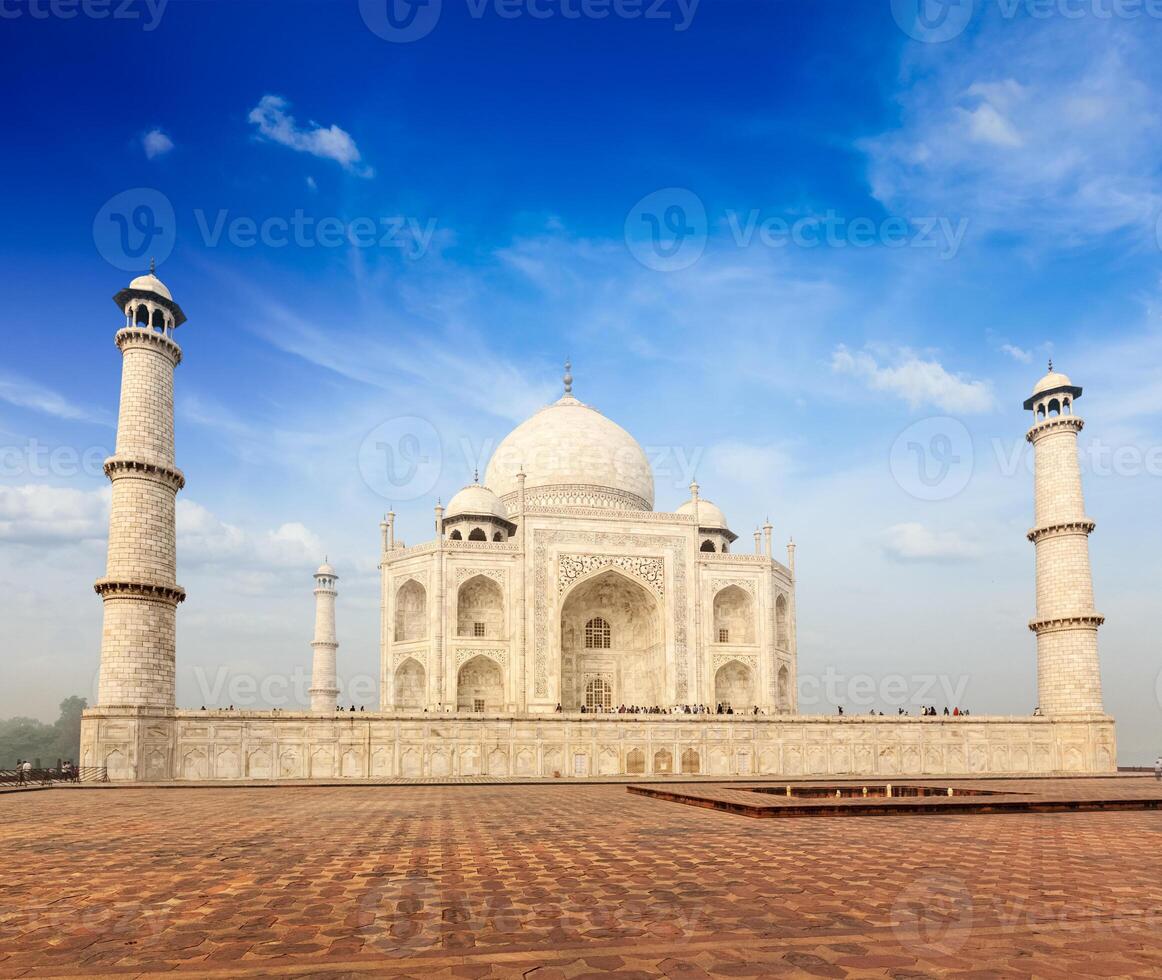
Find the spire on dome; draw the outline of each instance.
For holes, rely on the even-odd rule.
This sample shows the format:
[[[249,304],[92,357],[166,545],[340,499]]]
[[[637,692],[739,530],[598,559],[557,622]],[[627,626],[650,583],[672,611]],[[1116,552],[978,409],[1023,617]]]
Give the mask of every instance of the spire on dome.
[[[565,363],[565,373],[563,378],[565,395],[571,395],[572,391],[573,377],[571,373],[571,362],[568,358]]]
[[[155,275],[156,271],[156,265],[155,258],[151,256],[150,267],[150,271],[149,269],[151,275]]]
[[[1048,361],[1048,372],[1052,373],[1054,369],[1053,368],[1053,362],[1051,356]]]

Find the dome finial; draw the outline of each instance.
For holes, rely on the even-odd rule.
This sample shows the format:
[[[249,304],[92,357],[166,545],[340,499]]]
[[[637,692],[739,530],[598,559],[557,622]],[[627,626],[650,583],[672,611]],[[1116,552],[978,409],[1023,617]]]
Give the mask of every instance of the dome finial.
[[[474,484],[479,484],[479,472],[477,466],[474,470]]]
[[[566,395],[571,395],[572,391],[573,377],[571,373],[571,360],[567,358],[565,364],[565,373],[563,378],[564,386],[564,391]]]
[[[153,275],[156,273],[156,266],[155,257],[151,257],[150,266],[150,274]]]
[[[1050,357],[1048,361],[1048,372],[1052,373],[1054,371],[1052,358]]]

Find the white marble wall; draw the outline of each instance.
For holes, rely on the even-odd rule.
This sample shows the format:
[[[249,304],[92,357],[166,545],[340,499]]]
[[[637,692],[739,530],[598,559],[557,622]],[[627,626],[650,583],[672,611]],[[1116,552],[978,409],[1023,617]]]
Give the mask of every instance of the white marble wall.
[[[724,776],[843,777],[1008,774],[1101,773],[1116,772],[1115,725],[1109,718],[1069,719],[996,717],[946,718],[645,716],[633,719],[586,716],[445,716],[341,713],[326,719],[306,713],[200,712],[157,713],[90,709],[83,720],[82,765],[107,765],[114,780],[319,779],[435,778],[479,775],[538,778],[679,773],[685,757],[688,771]]]

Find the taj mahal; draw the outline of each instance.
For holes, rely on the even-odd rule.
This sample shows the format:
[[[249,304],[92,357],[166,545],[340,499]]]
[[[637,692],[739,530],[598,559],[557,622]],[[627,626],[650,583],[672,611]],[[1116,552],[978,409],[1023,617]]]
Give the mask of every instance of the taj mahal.
[[[1035,614],[1027,626],[1036,636],[1039,709],[1029,716],[911,717],[802,715],[798,713],[795,547],[790,541],[776,558],[769,521],[742,546],[726,515],[692,483],[689,498],[672,513],[654,511],[654,479],[644,450],[628,431],[576,396],[568,364],[560,397],[516,427],[500,442],[483,475],[435,508],[431,540],[407,546],[397,540],[392,512],[368,536],[379,555],[381,620],[379,710],[337,713],[340,618],[338,571],[325,562],[314,575],[315,626],[309,707],[270,711],[188,710],[176,706],[176,628],[184,591],[177,582],[176,497],[186,483],[174,457],[174,373],[183,356],[175,335],[187,317],[152,269],[116,294],[122,381],[116,452],[104,464],[112,489],[107,568],[95,587],[105,606],[97,704],[83,716],[81,764],[107,767],[111,779],[128,781],[509,778],[537,779],[709,775],[725,778],[1090,773],[1116,771],[1115,726],[1103,709],[1088,539],[1095,525],[1085,513],[1077,451],[1079,386],[1051,367],[1024,402],[1034,454]]]

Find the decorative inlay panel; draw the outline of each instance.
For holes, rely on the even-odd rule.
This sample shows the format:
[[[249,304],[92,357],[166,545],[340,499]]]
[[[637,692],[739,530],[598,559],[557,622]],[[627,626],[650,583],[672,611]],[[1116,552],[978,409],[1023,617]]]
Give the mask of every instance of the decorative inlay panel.
[[[732,661],[736,661],[748,667],[753,671],[757,671],[758,663],[758,656],[741,654],[731,654],[715,653],[712,658],[712,669],[715,673],[723,666]]]
[[[455,582],[457,588],[469,579],[479,575],[487,577],[498,583],[503,589],[507,583],[507,571],[500,569],[473,567],[457,567],[455,574]]]
[[[712,579],[711,586],[712,594],[716,595],[720,591],[725,588],[732,586],[736,586],[746,591],[753,597],[756,595],[756,582],[752,579],[716,579]]]
[[[483,656],[493,660],[504,669],[508,664],[508,650],[501,648],[457,648],[455,655],[455,662],[457,671],[467,662],[477,656]]]
[[[592,572],[607,567],[616,568],[629,573],[649,585],[659,597],[664,597],[664,560],[659,557],[646,557],[619,555],[578,555],[562,554],[559,560],[559,573],[557,585],[558,596],[562,594],[577,581]]]

